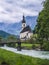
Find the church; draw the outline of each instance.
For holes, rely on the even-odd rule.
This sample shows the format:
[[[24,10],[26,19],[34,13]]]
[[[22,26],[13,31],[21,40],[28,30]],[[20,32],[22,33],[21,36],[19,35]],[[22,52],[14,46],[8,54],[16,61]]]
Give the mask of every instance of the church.
[[[26,25],[25,17],[23,15],[22,25],[22,29],[20,33],[20,39],[22,40],[26,40],[30,39],[33,34],[33,33],[29,25]]]

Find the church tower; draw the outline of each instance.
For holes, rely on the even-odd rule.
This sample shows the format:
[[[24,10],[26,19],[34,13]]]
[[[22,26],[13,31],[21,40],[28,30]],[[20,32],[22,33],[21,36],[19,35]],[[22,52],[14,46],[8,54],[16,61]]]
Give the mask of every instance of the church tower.
[[[23,16],[22,24],[22,28],[23,30],[26,26],[26,23],[24,15]]]

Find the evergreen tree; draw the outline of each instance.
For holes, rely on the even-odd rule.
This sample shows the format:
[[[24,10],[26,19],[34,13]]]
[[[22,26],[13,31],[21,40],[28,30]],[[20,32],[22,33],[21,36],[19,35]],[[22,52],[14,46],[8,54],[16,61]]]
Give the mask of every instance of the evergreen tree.
[[[44,39],[48,41],[49,39],[49,0],[45,0],[43,4],[43,9],[39,14],[37,21],[37,26],[36,24],[35,30],[38,35],[38,39],[42,47],[43,43],[43,41]]]

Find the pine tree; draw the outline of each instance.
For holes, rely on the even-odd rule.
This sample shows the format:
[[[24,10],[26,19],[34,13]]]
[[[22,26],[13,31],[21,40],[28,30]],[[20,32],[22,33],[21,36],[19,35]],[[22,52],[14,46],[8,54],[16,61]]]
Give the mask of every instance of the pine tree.
[[[40,41],[42,47],[43,43],[43,41],[45,38],[48,42],[49,38],[49,0],[45,0],[43,4],[43,9],[39,14],[37,21],[37,26],[36,24],[35,30],[38,36],[38,40]]]

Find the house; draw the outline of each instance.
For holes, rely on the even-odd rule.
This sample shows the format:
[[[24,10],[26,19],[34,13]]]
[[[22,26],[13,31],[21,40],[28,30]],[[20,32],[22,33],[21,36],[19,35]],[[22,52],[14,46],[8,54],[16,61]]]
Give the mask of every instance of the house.
[[[22,29],[20,33],[20,38],[21,40],[25,40],[30,39],[33,34],[31,29],[29,25],[26,26],[26,24],[25,17],[23,15],[22,25]]]

